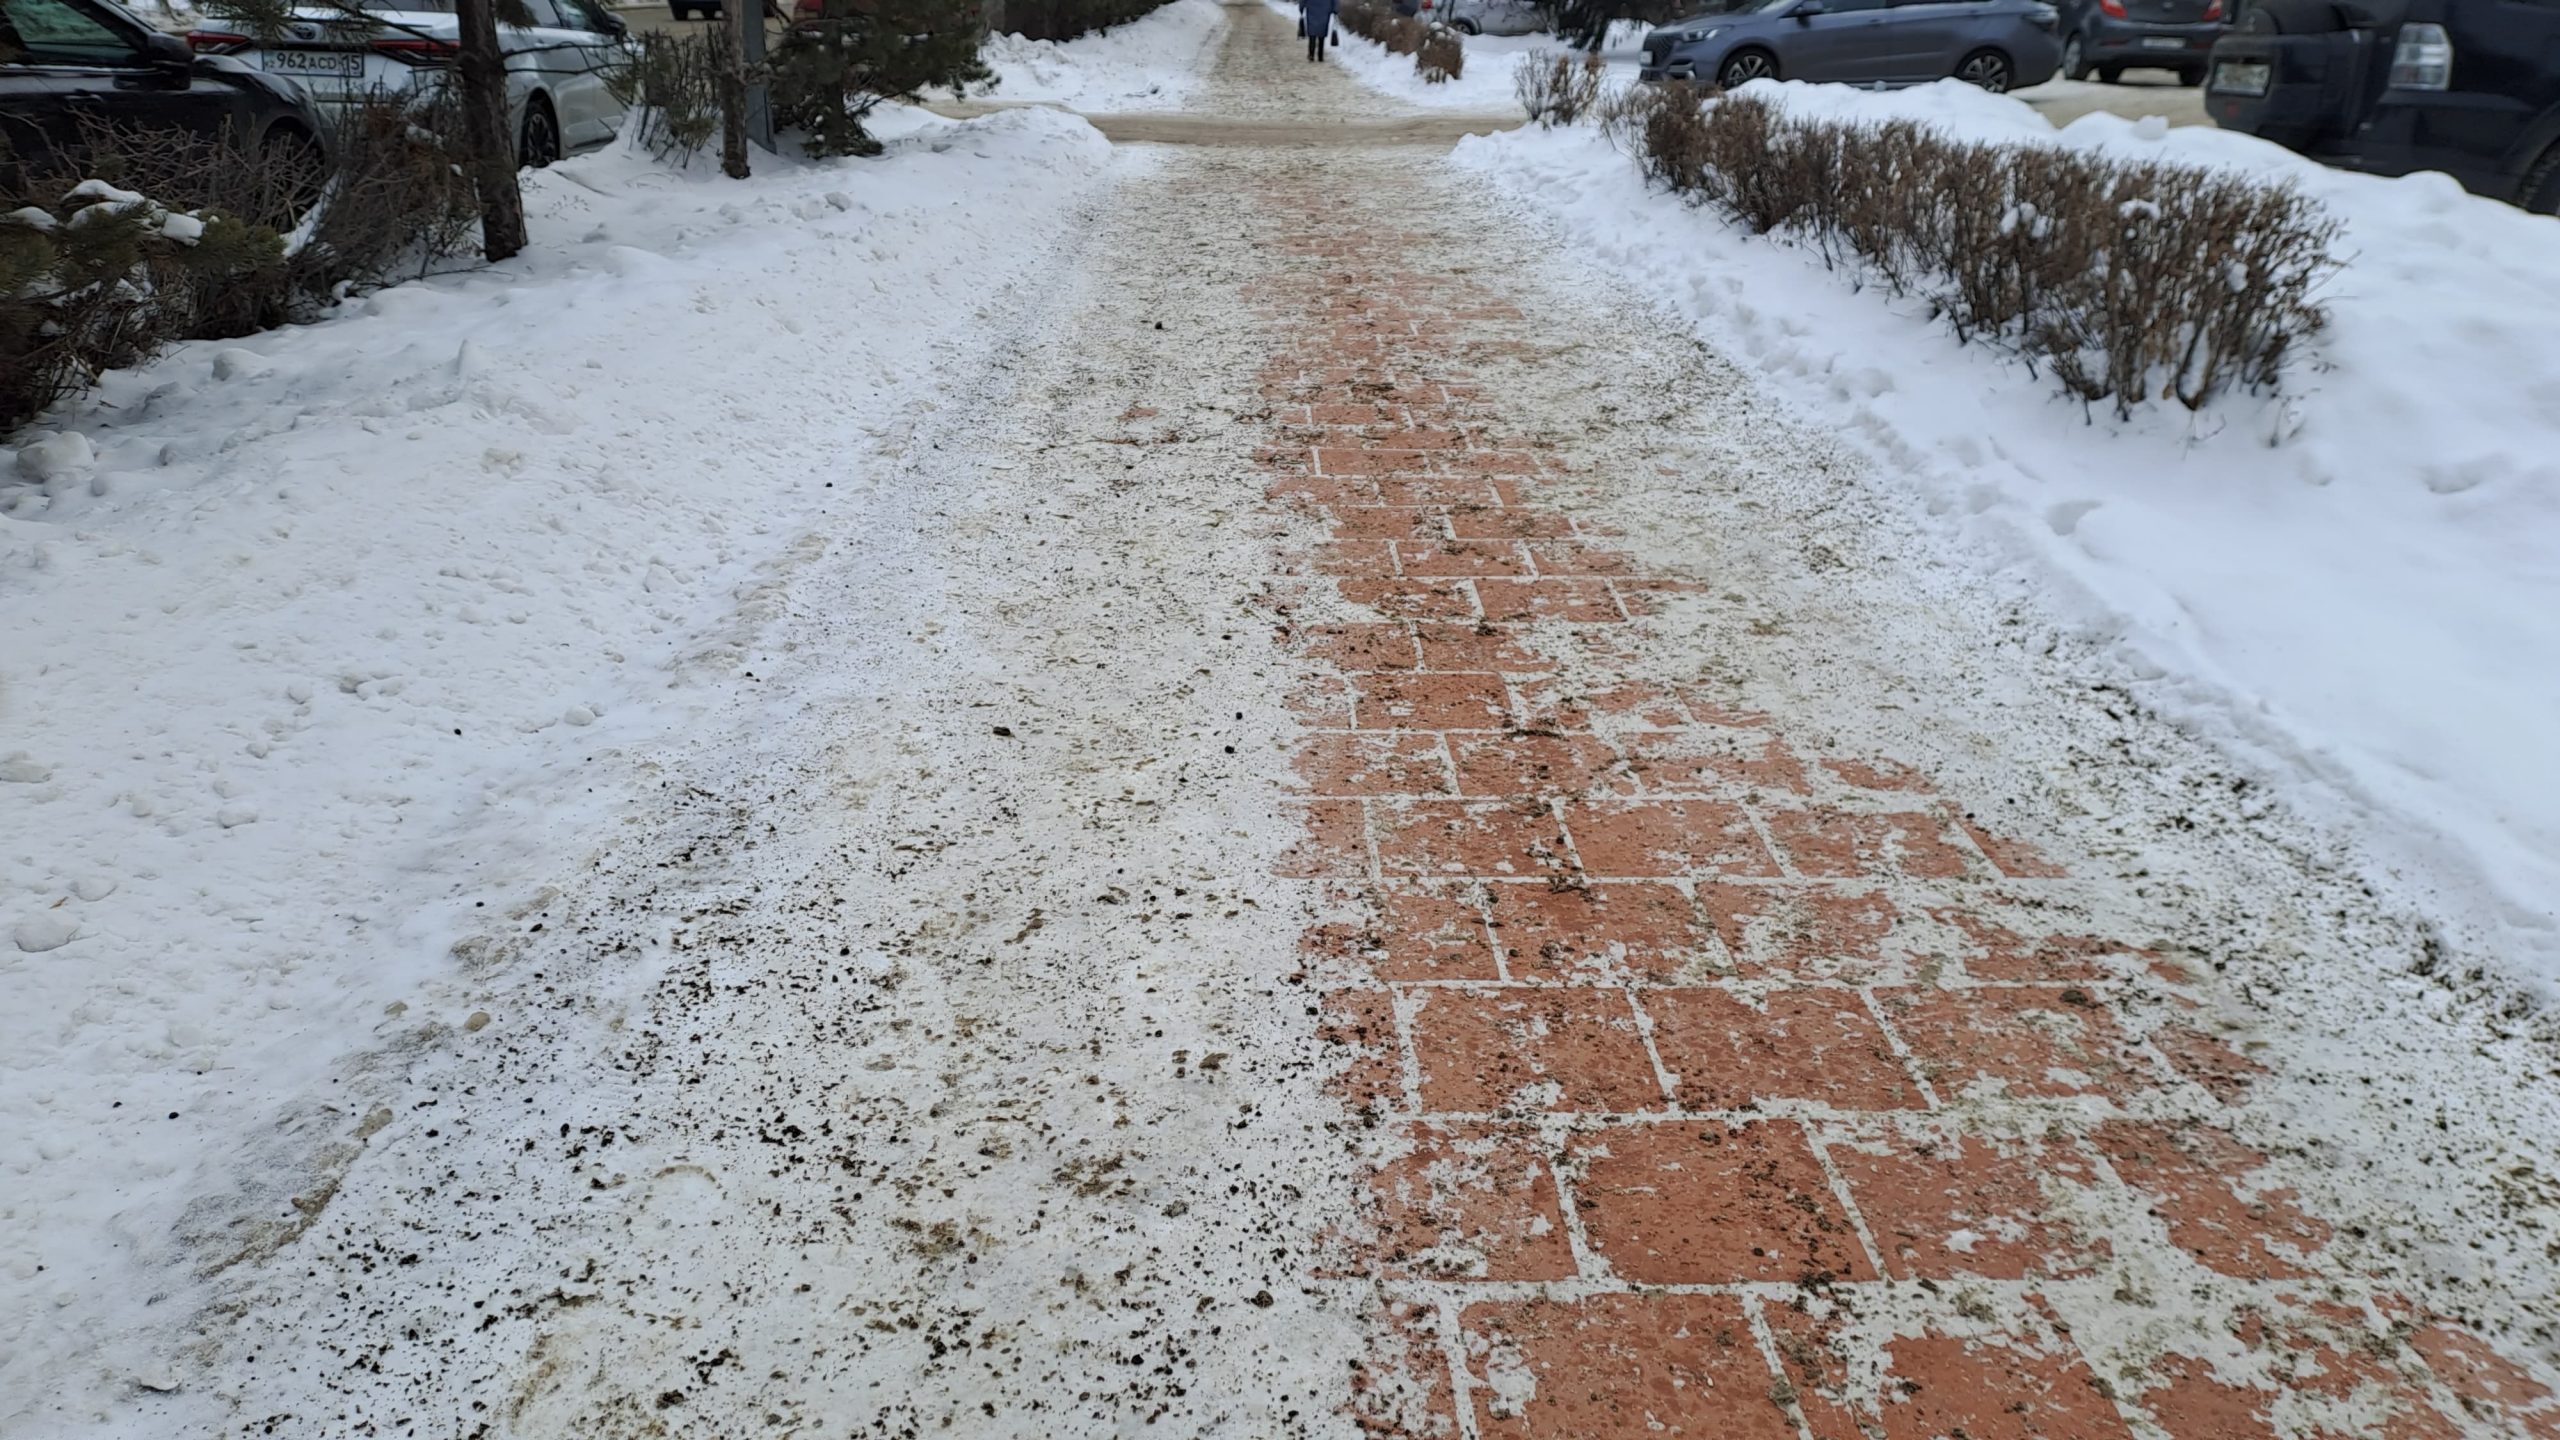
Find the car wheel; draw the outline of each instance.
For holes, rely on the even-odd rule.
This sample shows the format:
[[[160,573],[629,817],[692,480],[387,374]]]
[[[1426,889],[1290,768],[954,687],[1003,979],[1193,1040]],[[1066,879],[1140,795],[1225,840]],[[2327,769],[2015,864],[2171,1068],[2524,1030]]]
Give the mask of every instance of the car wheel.
[[[2530,213],[2545,215],[2560,215],[2560,145],[2554,145],[2528,171],[2518,191],[2517,203]]]
[[[520,167],[528,169],[541,169],[557,161],[561,156],[561,141],[557,123],[547,99],[538,95],[528,101],[519,139]]]
[[[1777,72],[1775,61],[1767,52],[1755,49],[1745,49],[1727,58],[1716,74],[1719,89],[1732,90],[1757,79],[1776,78]]]
[[[1955,72],[1955,78],[1995,94],[2005,94],[2012,86],[2014,73],[2009,59],[1998,51],[1986,49],[1973,52],[1962,61]]]
[[[1460,19],[1450,23],[1451,27],[1463,35],[1470,36],[1477,36],[1481,34],[1480,25],[1473,19]]]
[[[2081,36],[2075,33],[2066,38],[2063,48],[2060,68],[2066,78],[2076,81],[2087,80],[2092,68],[2086,59],[2085,46]]]
[[[2095,70],[2100,83],[2111,85],[2120,83],[2125,67],[2121,65],[2098,65]]]
[[[2200,87],[2204,82],[2208,73],[2205,66],[2187,66],[2179,69],[2176,73],[2179,84],[2188,88]]]

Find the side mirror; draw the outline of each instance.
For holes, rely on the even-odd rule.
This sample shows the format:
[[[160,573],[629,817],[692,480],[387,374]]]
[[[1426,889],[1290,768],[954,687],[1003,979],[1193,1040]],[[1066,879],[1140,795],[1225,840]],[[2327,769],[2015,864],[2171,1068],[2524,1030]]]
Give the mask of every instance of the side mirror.
[[[1802,0],[1790,14],[1801,23],[1827,13],[1827,7],[1823,0]]]
[[[618,39],[626,38],[630,31],[629,25],[620,15],[608,10],[599,10],[598,16],[602,32]]]
[[[189,42],[182,37],[155,31],[145,36],[141,48],[144,63],[152,71],[177,88],[185,88],[192,83],[195,54]]]

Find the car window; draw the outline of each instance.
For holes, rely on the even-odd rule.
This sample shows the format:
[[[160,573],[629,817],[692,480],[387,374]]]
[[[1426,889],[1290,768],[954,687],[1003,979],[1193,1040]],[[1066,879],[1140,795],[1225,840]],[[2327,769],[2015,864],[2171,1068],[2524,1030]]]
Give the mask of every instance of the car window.
[[[532,24],[535,28],[563,28],[561,17],[551,0],[522,0]]]
[[[65,0],[0,0],[0,34],[13,41],[27,63],[82,64],[130,64],[136,59],[138,49],[126,33]]]
[[[1843,13],[1881,9],[1885,7],[1887,0],[1825,0],[1825,9],[1827,13]]]
[[[557,0],[558,9],[567,28],[595,33],[606,33],[606,26],[599,8],[588,0]]]

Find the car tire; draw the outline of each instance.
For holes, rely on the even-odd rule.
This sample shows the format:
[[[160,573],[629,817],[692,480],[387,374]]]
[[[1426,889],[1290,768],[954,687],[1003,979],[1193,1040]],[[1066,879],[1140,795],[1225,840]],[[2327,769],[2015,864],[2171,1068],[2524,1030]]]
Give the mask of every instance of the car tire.
[[[528,101],[519,134],[519,162],[522,169],[542,169],[562,158],[561,139],[556,117],[546,97],[537,94]]]
[[[1463,35],[1470,36],[1476,36],[1481,34],[1481,29],[1476,21],[1469,19],[1460,19],[1450,23],[1451,27]]]
[[[2014,67],[2008,56],[1998,50],[1986,48],[1969,53],[1955,69],[1955,78],[1994,94],[2005,94],[2012,88],[2015,78]]]
[[[2207,76],[2207,66],[2186,66],[2176,70],[2176,77],[2180,85],[2187,88],[2194,88],[2202,86]]]
[[[1765,50],[1749,47],[1728,56],[1716,72],[1717,87],[1721,90],[1733,90],[1753,80],[1779,78],[1775,57]]]
[[[2560,144],[2555,144],[2542,155],[2526,173],[2517,193],[2516,203],[2530,213],[2542,215],[2560,215]]]
[[[2086,81],[2093,69],[2087,58],[2083,38],[2076,32],[2065,38],[2060,67],[2065,78],[2076,81]]]
[[[2120,84],[2125,66],[2113,64],[2103,64],[2096,67],[2096,73],[2101,84],[2114,85]]]

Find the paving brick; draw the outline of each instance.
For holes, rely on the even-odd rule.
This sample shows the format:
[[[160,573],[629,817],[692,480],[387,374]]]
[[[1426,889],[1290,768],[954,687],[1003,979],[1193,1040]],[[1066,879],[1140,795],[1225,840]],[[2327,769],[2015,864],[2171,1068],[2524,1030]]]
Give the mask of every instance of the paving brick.
[[[1972,1440],[2130,1440],[2131,1432],[2077,1350],[2059,1337],[2039,1345],[2012,1339],[1934,1334],[1896,1339],[1888,1347],[1888,1376],[1879,1414],[1884,1440],[1946,1440],[1957,1435]]]
[[[1775,1101],[1805,1101],[1844,1111],[1878,1111],[1925,1108],[1926,1099],[1856,991],[1836,989],[1780,990],[1750,1000],[1713,988],[1660,988],[1641,991],[1637,1002],[1652,1019],[1656,1050],[1663,1068],[1674,1077],[1674,1096],[1688,1109],[1742,1110]]]
[[[1453,510],[1449,517],[1452,532],[1460,538],[1533,540],[1567,537],[1573,534],[1572,522],[1564,513],[1550,510],[1473,506]]]
[[[1382,981],[1499,980],[1502,975],[1474,886],[1446,890],[1384,887],[1359,893],[1354,902],[1363,914],[1358,920],[1328,922],[1309,932],[1304,947],[1314,955],[1366,968],[1366,977]]]
[[[1405,1137],[1410,1152],[1385,1164],[1372,1178],[1379,1231],[1376,1256],[1380,1272],[1391,1277],[1543,1282],[1571,1277],[1577,1273],[1549,1157],[1534,1127],[1470,1122],[1425,1122],[1412,1125]]]
[[[1367,606],[1387,616],[1407,619],[1444,620],[1477,618],[1476,600],[1470,583],[1456,580],[1390,577],[1346,577],[1335,582],[1339,594],[1349,603]]]
[[[2103,1239],[2083,1240],[2056,1216],[2052,1187],[2090,1188],[2100,1182],[2094,1168],[2067,1139],[2055,1143],[1935,1130],[1912,1133],[1885,1126],[1865,1134],[1830,1136],[1826,1148],[1892,1277],[1930,1280],[2058,1278],[2084,1274],[2109,1250]]]
[[[1424,668],[1438,670],[1476,670],[1518,674],[1543,673],[1555,669],[1554,658],[1523,639],[1511,627],[1486,624],[1424,624],[1416,627]]]
[[[1370,505],[1334,507],[1325,512],[1335,535],[1339,539],[1428,540],[1442,538],[1448,533],[1445,511],[1429,507]]]
[[[1425,1110],[1485,1113],[1505,1110],[1629,1112],[1664,1108],[1663,1094],[1624,993],[1612,990],[1513,987],[1481,990],[1441,988],[1409,991],[1415,1049]]]
[[[2004,875],[2014,878],[2064,878],[2068,873],[2064,868],[2046,859],[2033,847],[2023,842],[1999,838],[1968,816],[1963,822],[1963,827],[1972,840]]]
[[[1873,813],[1809,807],[1765,809],[1762,814],[1774,844],[1797,873],[1811,877],[1864,878],[1900,875],[1933,879],[1958,879],[1969,873],[1968,857],[1943,816],[1923,811]]]
[[[2018,988],[1878,990],[1885,1013],[1942,1097],[1952,1099],[1980,1082],[1997,1082],[2008,1094],[2023,1096],[2121,1095],[2153,1083],[2134,1047],[2101,997],[2082,988],[2037,986]]]
[[[1774,876],[1777,867],[1739,806],[1711,800],[1639,801],[1572,801],[1565,805],[1566,827],[1574,840],[1586,872],[1594,876],[1653,877],[1726,875]]]
[[[1797,1440],[1793,1421],[1773,1396],[1772,1378],[1737,1298],[1730,1295],[1604,1294],[1569,1301],[1540,1298],[1468,1305],[1461,1320],[1474,1384],[1476,1432],[1484,1440],[1633,1440],[1638,1436],[1694,1440]]]
[[[2434,1375],[2452,1394],[2466,1419],[2484,1426],[2501,1424],[2529,1440],[2560,1440],[2560,1394],[2478,1335],[2449,1323],[2433,1322],[2414,1329],[2408,1341]]]
[[[1284,805],[1284,813],[1295,818],[1304,834],[1275,865],[1275,874],[1288,878],[1365,878],[1370,868],[1361,803],[1349,800],[1313,800]]]
[[[1790,881],[1771,884],[1700,883],[1697,894],[1740,974],[1751,976],[1773,973],[1861,982],[1887,968],[1883,944],[1897,922],[1897,910],[1882,891],[1862,887]]]
[[[1301,657],[1311,663],[1330,665],[1346,671],[1417,668],[1420,652],[1410,624],[1390,622],[1308,626],[1286,637]]]
[[[1394,1019],[1392,995],[1385,989],[1365,988],[1325,991],[1318,1004],[1317,1038],[1325,1048],[1329,1064],[1328,1092],[1353,1114],[1383,1115],[1407,1109],[1403,1083],[1403,1050]]]
[[[1300,740],[1292,758],[1293,769],[1306,790],[1320,796],[1427,795],[1450,793],[1452,786],[1440,736],[1429,734],[1363,734],[1328,732],[1308,735]]]
[[[1543,804],[1529,801],[1414,801],[1380,803],[1375,813],[1378,862],[1386,873],[1427,876],[1480,876],[1520,878],[1567,873],[1571,868],[1561,829]]]
[[[1926,794],[1934,789],[1924,772],[1896,761],[1872,759],[1868,760],[1826,758],[1820,762],[1821,766],[1844,784],[1868,791]]]
[[[2301,1212],[2288,1189],[2262,1187],[2254,1178],[2266,1159],[2220,1129],[2200,1124],[2172,1125],[2119,1121],[2102,1125],[2091,1138],[2126,1184],[2150,1198],[2154,1212],[2167,1224],[2172,1242],[2211,1270],[2244,1278],[2301,1278],[2314,1273],[2306,1266],[2331,1237],[2328,1225]]]
[[[1940,906],[1929,911],[1932,916],[1965,936],[1967,944],[1960,954],[1965,974],[1971,979],[1989,981],[2085,982],[2118,978],[2141,963],[2135,958],[2111,967],[2102,957],[2130,957],[2129,948],[2097,936],[2074,934],[2024,935],[1990,916],[1964,906]]]
[[[1539,541],[1528,544],[1528,553],[1541,574],[1560,576],[1595,576],[1632,574],[1635,568],[1634,559],[1623,552],[1578,542],[1556,541]]]
[[[1770,1120],[1728,1130],[1722,1122],[1628,1124],[1573,1137],[1569,1146],[1574,1200],[1588,1243],[1618,1279],[1639,1284],[1726,1284],[1751,1281],[1816,1283],[1873,1278],[1872,1270],[1799,1124]]]
[[[1514,979],[1561,983],[1672,979],[1711,954],[1713,942],[1688,896],[1673,885],[1642,882],[1615,882],[1571,887],[1531,884],[1494,886],[1489,889],[1492,931]]]
[[[1649,792],[1687,793],[1694,792],[1739,795],[1765,790],[1800,795],[1808,790],[1804,769],[1781,739],[1714,729],[1681,729],[1629,733],[1619,737],[1627,753],[1629,766]]]
[[[2147,1038],[2177,1072],[2207,1089],[2226,1104],[2235,1104],[2244,1099],[2252,1082],[2269,1071],[2223,1039],[2188,1025],[2172,1022],[2156,1026]]]
[[[1581,623],[1615,622],[1624,618],[1613,594],[1605,583],[1588,579],[1547,579],[1507,580],[1489,579],[1479,582],[1478,592],[1486,619],[1497,622],[1542,620]]]
[[[1588,736],[1511,733],[1449,737],[1460,791],[1472,795],[1525,795],[1560,796],[1630,793],[1633,788],[1632,778],[1624,774],[1611,745]]]
[[[1406,540],[1394,542],[1394,556],[1400,573],[1417,576],[1522,576],[1530,573],[1530,562],[1521,547],[1515,542],[1472,540],[1448,541]]]
[[[1354,722],[1359,729],[1438,730],[1490,730],[1508,726],[1511,716],[1509,691],[1499,674],[1392,671],[1360,674],[1349,677],[1354,696]]]

